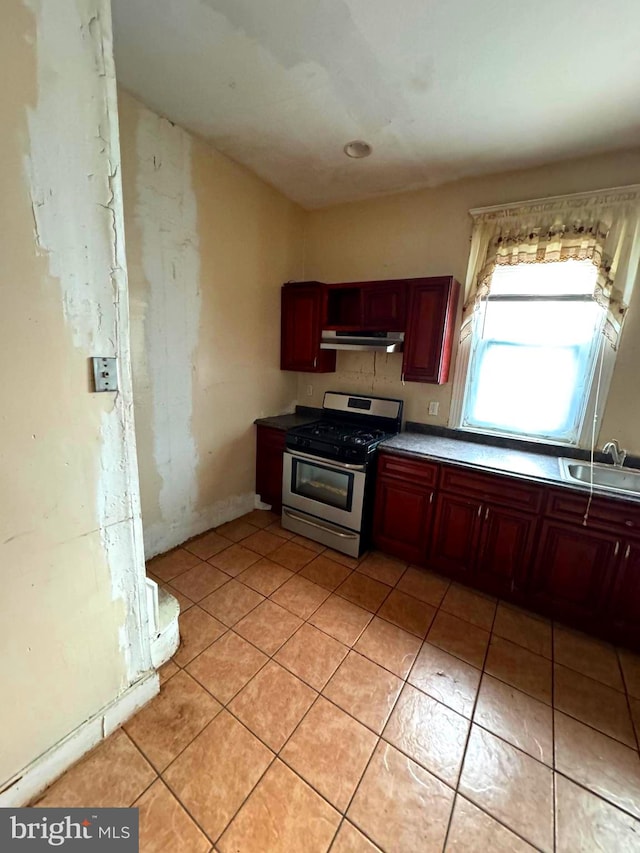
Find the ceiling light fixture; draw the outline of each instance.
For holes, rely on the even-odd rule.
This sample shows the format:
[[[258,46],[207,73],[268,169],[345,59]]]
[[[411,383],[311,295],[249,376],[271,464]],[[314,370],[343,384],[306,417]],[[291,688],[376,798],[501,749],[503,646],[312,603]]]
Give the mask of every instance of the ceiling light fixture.
[[[343,150],[346,155],[351,158],[358,159],[364,158],[368,156],[372,153],[372,149],[371,145],[364,141],[360,140],[352,140],[345,145]]]

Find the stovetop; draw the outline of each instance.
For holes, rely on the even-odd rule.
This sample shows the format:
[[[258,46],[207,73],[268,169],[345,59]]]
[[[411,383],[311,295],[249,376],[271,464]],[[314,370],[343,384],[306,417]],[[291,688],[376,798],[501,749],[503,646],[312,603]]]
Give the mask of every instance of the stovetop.
[[[402,401],[350,395],[339,392],[326,392],[321,420],[288,430],[285,441],[288,448],[339,461],[358,463],[366,463],[379,443],[399,432],[401,423]]]
[[[358,425],[352,425],[324,420],[300,426],[296,431],[299,435],[323,439],[348,446],[357,446],[368,445],[375,441],[379,441],[390,434],[386,431],[381,429],[364,428]]]
[[[296,449],[329,459],[364,464],[380,442],[387,438],[392,437],[395,433],[377,429],[369,429],[323,420],[289,430],[286,436],[286,446],[291,449]]]

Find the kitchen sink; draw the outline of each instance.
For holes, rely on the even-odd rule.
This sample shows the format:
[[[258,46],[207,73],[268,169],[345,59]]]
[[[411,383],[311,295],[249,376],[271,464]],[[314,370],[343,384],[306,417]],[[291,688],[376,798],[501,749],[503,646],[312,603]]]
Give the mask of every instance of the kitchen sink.
[[[622,494],[630,494],[640,496],[640,470],[621,467],[617,467],[611,464],[595,463],[592,467],[590,463],[568,458],[559,458],[560,473],[563,480],[588,485],[593,482],[594,487]]]

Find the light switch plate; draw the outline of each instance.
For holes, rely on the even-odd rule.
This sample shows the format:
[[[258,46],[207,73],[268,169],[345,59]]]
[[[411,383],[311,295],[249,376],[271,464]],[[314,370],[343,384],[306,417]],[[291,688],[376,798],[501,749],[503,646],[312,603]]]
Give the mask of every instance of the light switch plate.
[[[116,358],[102,357],[93,357],[94,388],[95,392],[112,392],[118,390],[117,362]]]
[[[428,407],[428,413],[433,416],[437,416],[439,411],[439,402],[435,401],[430,401]]]

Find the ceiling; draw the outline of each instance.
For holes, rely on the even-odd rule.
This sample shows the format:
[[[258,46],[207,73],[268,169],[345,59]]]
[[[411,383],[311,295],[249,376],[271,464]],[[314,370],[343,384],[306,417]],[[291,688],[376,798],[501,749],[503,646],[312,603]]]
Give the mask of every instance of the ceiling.
[[[618,0],[602,4],[581,0],[384,0],[112,0],[117,74],[121,84],[154,110],[209,140],[220,151],[249,168],[306,209],[443,183],[462,177],[525,167],[640,144],[640,3]],[[353,139],[364,139],[374,147],[370,158],[355,161],[344,156],[343,145]]]

